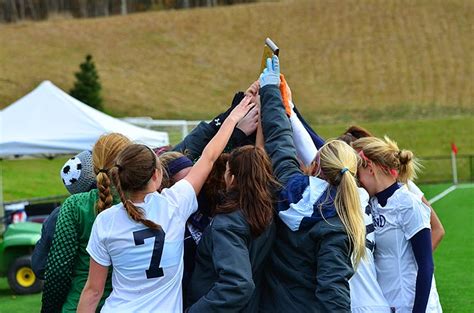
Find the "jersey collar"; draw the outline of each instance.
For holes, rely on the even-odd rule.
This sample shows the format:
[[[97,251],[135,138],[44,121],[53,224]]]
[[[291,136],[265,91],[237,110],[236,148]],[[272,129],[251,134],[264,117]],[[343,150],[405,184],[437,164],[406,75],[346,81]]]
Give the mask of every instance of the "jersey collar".
[[[376,194],[375,195],[377,199],[379,204],[383,207],[387,204],[388,199],[395,193],[395,191],[399,189],[400,187],[397,181],[384,190]]]

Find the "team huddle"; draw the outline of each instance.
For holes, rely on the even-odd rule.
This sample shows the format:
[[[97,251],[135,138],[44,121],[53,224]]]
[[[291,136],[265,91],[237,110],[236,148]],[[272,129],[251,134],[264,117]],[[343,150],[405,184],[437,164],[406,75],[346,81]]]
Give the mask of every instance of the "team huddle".
[[[432,253],[445,232],[422,193],[414,183],[419,165],[412,152],[400,149],[390,138],[376,138],[362,128],[353,126],[337,139],[325,141],[306,122],[293,103],[291,90],[279,69],[279,58],[273,55],[260,77],[247,90],[236,94],[229,109],[209,122],[201,122],[179,145],[154,149],[130,141],[126,136],[116,133],[103,135],[96,143],[92,151],[84,151],[66,163],[62,170],[63,182],[72,195],[52,213],[43,226],[43,233],[33,255],[33,269],[37,275],[45,280],[42,301],[42,312],[215,312],[442,312],[436,288]],[[63,179],[72,172],[77,175],[73,179]]]

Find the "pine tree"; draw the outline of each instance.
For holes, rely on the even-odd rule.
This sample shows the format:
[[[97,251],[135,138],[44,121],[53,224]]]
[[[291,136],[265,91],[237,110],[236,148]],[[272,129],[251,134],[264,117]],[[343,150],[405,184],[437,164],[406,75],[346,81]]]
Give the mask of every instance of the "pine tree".
[[[87,55],[85,62],[80,64],[80,71],[75,73],[76,81],[74,84],[74,88],[70,90],[70,95],[75,98],[81,101],[98,110],[103,111],[101,94],[101,85],[99,81],[99,77],[94,63],[91,55]]]

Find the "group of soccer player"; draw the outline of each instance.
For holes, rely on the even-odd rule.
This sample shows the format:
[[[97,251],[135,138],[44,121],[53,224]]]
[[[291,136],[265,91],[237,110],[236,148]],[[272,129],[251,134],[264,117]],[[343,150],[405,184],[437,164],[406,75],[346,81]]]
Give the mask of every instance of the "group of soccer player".
[[[278,57],[274,56],[258,79],[245,92],[236,94],[230,108],[208,123],[202,122],[179,144],[172,148],[151,149],[145,145],[130,142],[123,134],[109,134],[102,136],[89,154],[95,183],[66,199],[54,220],[52,244],[47,253],[42,311],[120,312],[442,312],[435,285],[432,252],[444,234],[443,227],[414,181],[419,165],[412,152],[400,149],[390,138],[379,139],[360,127],[351,127],[338,139],[325,141],[310,127],[293,104],[291,90],[280,71]],[[83,162],[78,183],[87,171]]]

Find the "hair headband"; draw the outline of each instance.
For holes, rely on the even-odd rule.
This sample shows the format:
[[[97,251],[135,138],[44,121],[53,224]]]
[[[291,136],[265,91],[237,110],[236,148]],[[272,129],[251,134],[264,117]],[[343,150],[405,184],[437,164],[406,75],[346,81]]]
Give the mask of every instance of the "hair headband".
[[[182,156],[175,159],[170,162],[169,163],[167,167],[167,171],[170,177],[174,176],[175,175],[180,171],[183,169],[188,168],[193,166],[193,162],[187,157],[186,156]]]

